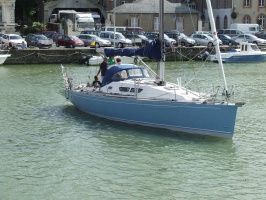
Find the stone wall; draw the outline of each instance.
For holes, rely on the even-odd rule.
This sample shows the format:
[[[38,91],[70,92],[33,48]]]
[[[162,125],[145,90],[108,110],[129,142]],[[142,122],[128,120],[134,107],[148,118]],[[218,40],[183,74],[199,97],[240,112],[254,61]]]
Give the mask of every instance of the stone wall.
[[[8,54],[11,54],[11,57],[7,58],[7,59],[4,64],[50,64],[73,63],[77,63],[78,61],[82,56],[93,55],[96,53],[95,49],[90,49],[86,48],[82,49],[69,49],[66,48],[62,49],[37,49],[15,50],[9,50]]]
[[[94,49],[83,48],[77,49],[71,49],[64,48],[60,49],[38,49],[16,50],[9,50],[9,54],[12,56],[7,59],[4,64],[6,65],[9,64],[51,64],[78,63],[79,59],[84,56],[92,55],[96,55],[96,50]],[[172,51],[171,47],[166,49],[166,61],[182,61],[197,60],[201,60],[200,55],[205,52],[207,48],[203,46],[198,46],[196,47],[177,47]],[[227,46],[221,47],[221,51],[229,51],[231,48]],[[215,54],[215,50],[213,46],[213,48],[208,48],[209,51],[211,51],[211,54]]]

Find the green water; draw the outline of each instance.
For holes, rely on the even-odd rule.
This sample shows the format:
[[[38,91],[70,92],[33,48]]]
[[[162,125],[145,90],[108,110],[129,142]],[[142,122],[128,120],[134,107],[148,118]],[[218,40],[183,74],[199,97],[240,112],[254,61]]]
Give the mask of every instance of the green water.
[[[235,83],[236,89],[235,101],[245,101],[246,105],[238,110],[234,139],[224,139],[178,134],[168,131],[123,124],[97,118],[82,113],[69,103],[62,95],[63,84],[60,66],[56,65],[21,65],[13,66],[5,65],[0,67],[0,151],[1,155],[0,164],[0,200],[65,199],[161,199],[266,199],[266,147],[265,130],[266,86],[265,77],[266,71],[265,62],[256,64],[225,64],[225,70],[229,86]],[[217,64],[209,63],[204,67],[201,62],[185,63],[185,67],[180,63],[168,62],[166,66],[166,76],[167,80],[175,81],[177,76],[182,76],[182,84],[188,84],[193,76],[199,76],[198,80],[190,82],[197,83],[198,89],[206,85],[216,86],[221,80]],[[66,65],[65,69],[75,77],[86,80],[97,73],[98,68],[75,65]],[[201,71],[205,75],[198,75]]]

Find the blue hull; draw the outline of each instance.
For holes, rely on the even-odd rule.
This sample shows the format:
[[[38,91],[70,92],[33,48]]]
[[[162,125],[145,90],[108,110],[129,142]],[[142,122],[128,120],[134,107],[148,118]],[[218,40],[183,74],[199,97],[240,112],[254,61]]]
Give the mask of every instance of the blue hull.
[[[111,120],[133,124],[166,129],[188,133],[231,138],[233,135],[237,110],[238,106],[234,105],[195,104],[189,103],[168,102],[156,101],[139,100],[111,97],[97,96],[93,94],[91,95],[73,91],[71,90],[65,90],[65,97],[80,110],[86,113]]]
[[[245,62],[259,62],[266,61],[266,55],[247,55],[243,56],[244,55],[240,56],[231,56],[230,58],[226,58],[222,59],[225,61],[223,62],[230,63]]]

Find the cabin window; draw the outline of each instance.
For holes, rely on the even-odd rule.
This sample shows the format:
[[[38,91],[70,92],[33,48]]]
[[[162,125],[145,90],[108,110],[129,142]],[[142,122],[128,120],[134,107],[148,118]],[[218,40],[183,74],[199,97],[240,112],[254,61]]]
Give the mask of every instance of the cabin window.
[[[122,92],[129,92],[130,90],[130,88],[128,87],[119,87],[119,91]]]
[[[128,71],[128,75],[131,77],[143,77],[142,70],[140,69],[129,69]]]
[[[135,88],[131,88],[130,91],[131,93],[135,93]],[[138,93],[139,93],[144,90],[140,88],[138,88]]]
[[[120,71],[114,74],[111,79],[113,81],[118,81],[125,80],[128,76],[126,70],[121,70],[123,71]]]
[[[251,4],[250,0],[244,0],[244,7],[250,7],[251,5]]]
[[[265,0],[259,0],[259,7],[264,7],[265,3]]]

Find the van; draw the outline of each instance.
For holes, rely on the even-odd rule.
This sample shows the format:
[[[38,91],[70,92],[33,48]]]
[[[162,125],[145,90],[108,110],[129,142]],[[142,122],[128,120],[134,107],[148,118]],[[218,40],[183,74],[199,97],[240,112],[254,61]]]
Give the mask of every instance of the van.
[[[122,48],[128,46],[132,46],[132,41],[129,39],[125,38],[125,36],[121,33],[117,32],[105,31],[101,31],[99,35],[100,38],[105,39],[111,42],[113,46],[115,43],[115,47],[118,46],[116,47]]]
[[[102,27],[102,31],[108,31],[117,32],[124,33],[126,29],[126,27],[118,26],[113,27],[115,26],[104,26],[106,27]]]
[[[234,23],[230,25],[230,29],[236,29],[241,31],[245,33],[252,34],[254,34],[260,31],[261,30],[259,25],[257,24],[252,24],[238,23]]]
[[[227,35],[231,37],[234,37],[239,35],[244,34],[242,31],[235,29],[220,29],[218,32],[218,34],[223,34]]]

